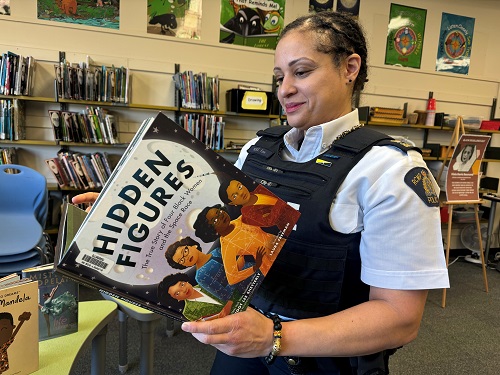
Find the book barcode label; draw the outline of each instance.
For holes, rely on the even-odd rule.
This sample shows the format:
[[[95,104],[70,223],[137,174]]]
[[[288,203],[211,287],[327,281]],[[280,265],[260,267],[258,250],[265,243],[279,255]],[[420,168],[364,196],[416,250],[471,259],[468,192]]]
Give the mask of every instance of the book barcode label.
[[[82,249],[76,259],[77,263],[88,267],[98,271],[104,274],[109,273],[114,263],[110,260],[94,253],[88,250]]]

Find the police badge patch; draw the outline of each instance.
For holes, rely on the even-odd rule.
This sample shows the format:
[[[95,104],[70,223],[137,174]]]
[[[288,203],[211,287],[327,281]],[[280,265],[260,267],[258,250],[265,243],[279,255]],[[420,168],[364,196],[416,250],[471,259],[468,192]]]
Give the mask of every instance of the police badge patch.
[[[432,207],[439,207],[439,198],[437,195],[432,182],[429,177],[430,173],[427,169],[419,167],[415,167],[409,171],[406,175],[404,179],[406,184],[418,195],[427,206]]]

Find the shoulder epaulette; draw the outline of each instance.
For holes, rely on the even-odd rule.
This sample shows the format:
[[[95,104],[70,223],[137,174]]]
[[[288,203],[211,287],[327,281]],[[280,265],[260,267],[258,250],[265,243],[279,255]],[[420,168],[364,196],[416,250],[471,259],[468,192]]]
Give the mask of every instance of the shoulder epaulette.
[[[274,138],[280,138],[291,129],[291,127],[287,125],[281,125],[279,126],[275,126],[260,130],[257,133],[258,136],[268,136]]]

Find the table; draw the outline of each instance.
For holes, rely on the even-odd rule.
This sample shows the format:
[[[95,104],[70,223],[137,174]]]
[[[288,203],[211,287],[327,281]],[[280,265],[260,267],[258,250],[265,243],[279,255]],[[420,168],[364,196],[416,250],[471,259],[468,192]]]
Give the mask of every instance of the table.
[[[104,375],[106,368],[105,364],[106,358],[106,342],[107,324],[113,320],[117,313],[117,305],[115,302],[104,300],[97,301],[91,301],[79,302],[78,323],[78,332],[59,337],[46,340],[39,343],[39,370],[31,374],[38,375],[68,374],[72,371],[76,358],[89,347],[88,345],[92,344],[91,365],[91,375]]]

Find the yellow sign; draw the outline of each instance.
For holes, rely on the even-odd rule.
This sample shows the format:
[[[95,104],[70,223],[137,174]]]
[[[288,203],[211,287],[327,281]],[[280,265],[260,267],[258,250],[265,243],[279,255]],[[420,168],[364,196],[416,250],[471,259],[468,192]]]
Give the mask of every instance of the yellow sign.
[[[267,96],[266,92],[250,91],[246,91],[244,94],[241,105],[242,108],[248,110],[266,110],[267,106]]]

